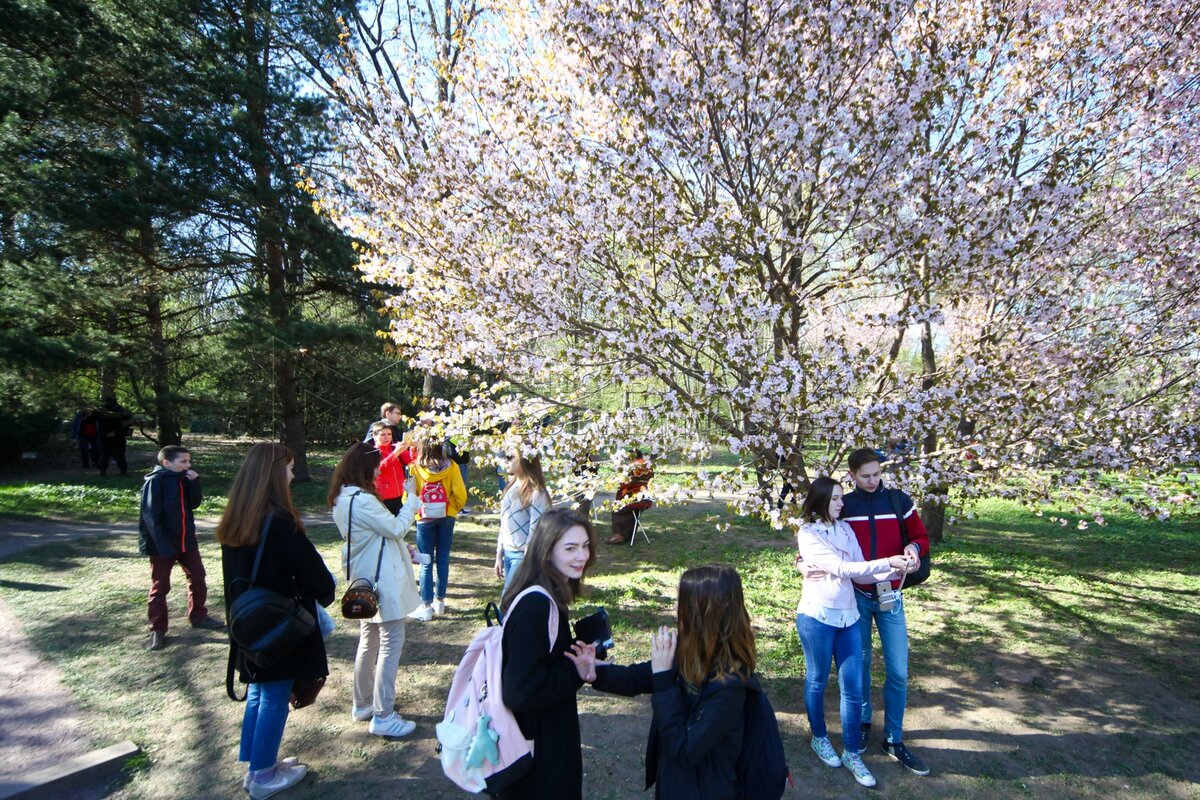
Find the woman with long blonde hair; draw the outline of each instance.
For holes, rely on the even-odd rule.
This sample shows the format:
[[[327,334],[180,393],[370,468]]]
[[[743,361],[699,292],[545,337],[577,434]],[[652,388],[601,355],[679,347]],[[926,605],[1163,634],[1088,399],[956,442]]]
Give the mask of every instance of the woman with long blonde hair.
[[[227,506],[217,527],[216,536],[222,547],[222,564],[227,615],[237,597],[248,585],[258,553],[262,552],[254,585],[298,599],[315,618],[317,605],[327,606],[334,601],[334,581],[325,563],[309,539],[291,498],[290,485],[293,475],[293,457],[290,449],[278,444],[262,443],[252,445],[230,488]],[[289,710],[292,681],[322,678],[328,674],[324,640],[317,628],[291,652],[275,663],[263,667],[244,657],[231,641],[241,682],[249,684],[242,726],[239,760],[249,763],[243,786],[253,800],[261,800],[293,786],[304,778],[309,768],[295,759],[276,760]]]
[[[594,646],[577,646],[565,655],[575,663],[579,676],[599,690],[626,696],[652,693],[653,716],[646,753],[647,788],[654,783],[656,800],[704,798],[708,800],[735,800],[739,795],[736,764],[741,752],[748,692],[755,683],[756,647],[739,574],[733,567],[713,564],[687,569],[680,578],[677,606],[677,633],[663,626],[652,636],[650,661],[623,667],[596,662]]]
[[[505,455],[506,472],[511,478],[502,498],[500,508],[500,527],[497,538],[495,569],[497,577],[504,580],[503,589],[507,589],[511,583],[514,571],[524,558],[528,541],[539,520],[553,505],[547,490],[539,456],[528,457],[515,450]]]

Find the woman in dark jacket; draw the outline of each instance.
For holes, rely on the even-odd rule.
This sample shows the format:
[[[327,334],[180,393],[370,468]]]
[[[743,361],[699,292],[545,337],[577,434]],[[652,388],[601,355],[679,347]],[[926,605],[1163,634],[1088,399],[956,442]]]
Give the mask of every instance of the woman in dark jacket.
[[[230,488],[228,504],[216,531],[221,548],[227,614],[231,604],[248,585],[261,536],[267,532],[255,585],[298,598],[315,617],[317,604],[328,606],[334,599],[334,579],[306,534],[290,497],[290,483],[294,473],[292,452],[281,445],[263,443],[252,445]],[[324,677],[328,672],[324,643],[318,628],[286,657],[263,668],[244,658],[238,658],[240,680],[249,685],[242,727],[239,760],[250,764],[243,786],[254,800],[262,800],[298,783],[307,773],[307,766],[289,758],[277,763],[278,751],[288,714],[292,681]]]
[[[681,578],[678,594],[678,638],[665,626],[652,636],[651,661],[629,666],[617,666],[594,662],[594,648],[577,646],[566,656],[576,663],[579,676],[599,690],[627,696],[652,693],[653,716],[646,753],[646,787],[655,786],[658,800],[736,800],[739,788],[736,765],[742,747],[747,691],[756,663],[755,644],[739,575],[731,566],[709,565],[688,569]]]
[[[525,737],[535,742],[532,771],[499,793],[500,800],[582,800],[582,755],[576,695],[583,683],[572,663],[563,655],[572,642],[567,620],[567,606],[580,595],[583,575],[595,560],[595,536],[588,519],[573,511],[561,509],[548,511],[540,519],[526,545],[526,553],[500,603],[504,618],[502,676],[504,704],[512,710]],[[513,606],[513,600],[525,590],[536,585],[542,587],[558,606],[558,629],[554,642],[549,641],[550,599],[543,593],[530,593]]]

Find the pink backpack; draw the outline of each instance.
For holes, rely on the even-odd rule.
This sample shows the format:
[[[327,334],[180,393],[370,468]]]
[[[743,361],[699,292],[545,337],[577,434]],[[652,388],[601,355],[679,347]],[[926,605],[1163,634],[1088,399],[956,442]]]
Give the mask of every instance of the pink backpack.
[[[462,789],[474,793],[485,791],[494,796],[525,775],[532,767],[534,742],[524,738],[515,716],[503,703],[501,676],[503,627],[490,625],[474,637],[455,672],[443,719],[435,728],[443,772]],[[524,590],[514,599],[508,610],[509,615],[523,598],[533,593],[544,594],[550,601],[548,631],[551,650],[558,635],[559,612],[557,605],[544,588],[536,585]]]
[[[438,519],[445,518],[448,513],[448,497],[443,483],[438,480],[426,482],[423,486],[420,495],[420,506],[419,511],[421,519]]]

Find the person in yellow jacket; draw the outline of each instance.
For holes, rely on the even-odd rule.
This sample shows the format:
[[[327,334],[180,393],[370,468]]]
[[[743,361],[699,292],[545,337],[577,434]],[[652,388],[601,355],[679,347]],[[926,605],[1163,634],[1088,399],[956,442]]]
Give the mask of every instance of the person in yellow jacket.
[[[416,482],[416,493],[421,502],[416,527],[416,541],[419,552],[429,554],[431,563],[423,563],[420,570],[420,587],[422,606],[410,615],[414,620],[429,621],[435,613],[444,614],[449,572],[449,559],[456,517],[467,502],[467,491],[458,465],[445,454],[443,441],[434,439],[423,439],[419,442],[417,458],[410,466],[410,473]],[[436,565],[436,587],[434,578]]]

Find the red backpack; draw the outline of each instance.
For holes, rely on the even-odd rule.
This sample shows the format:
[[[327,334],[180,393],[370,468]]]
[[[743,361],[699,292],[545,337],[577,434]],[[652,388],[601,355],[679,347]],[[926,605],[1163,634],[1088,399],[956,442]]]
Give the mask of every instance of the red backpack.
[[[419,512],[421,519],[438,519],[445,518],[448,513],[448,498],[445,488],[440,480],[425,482],[419,494],[420,505]]]

